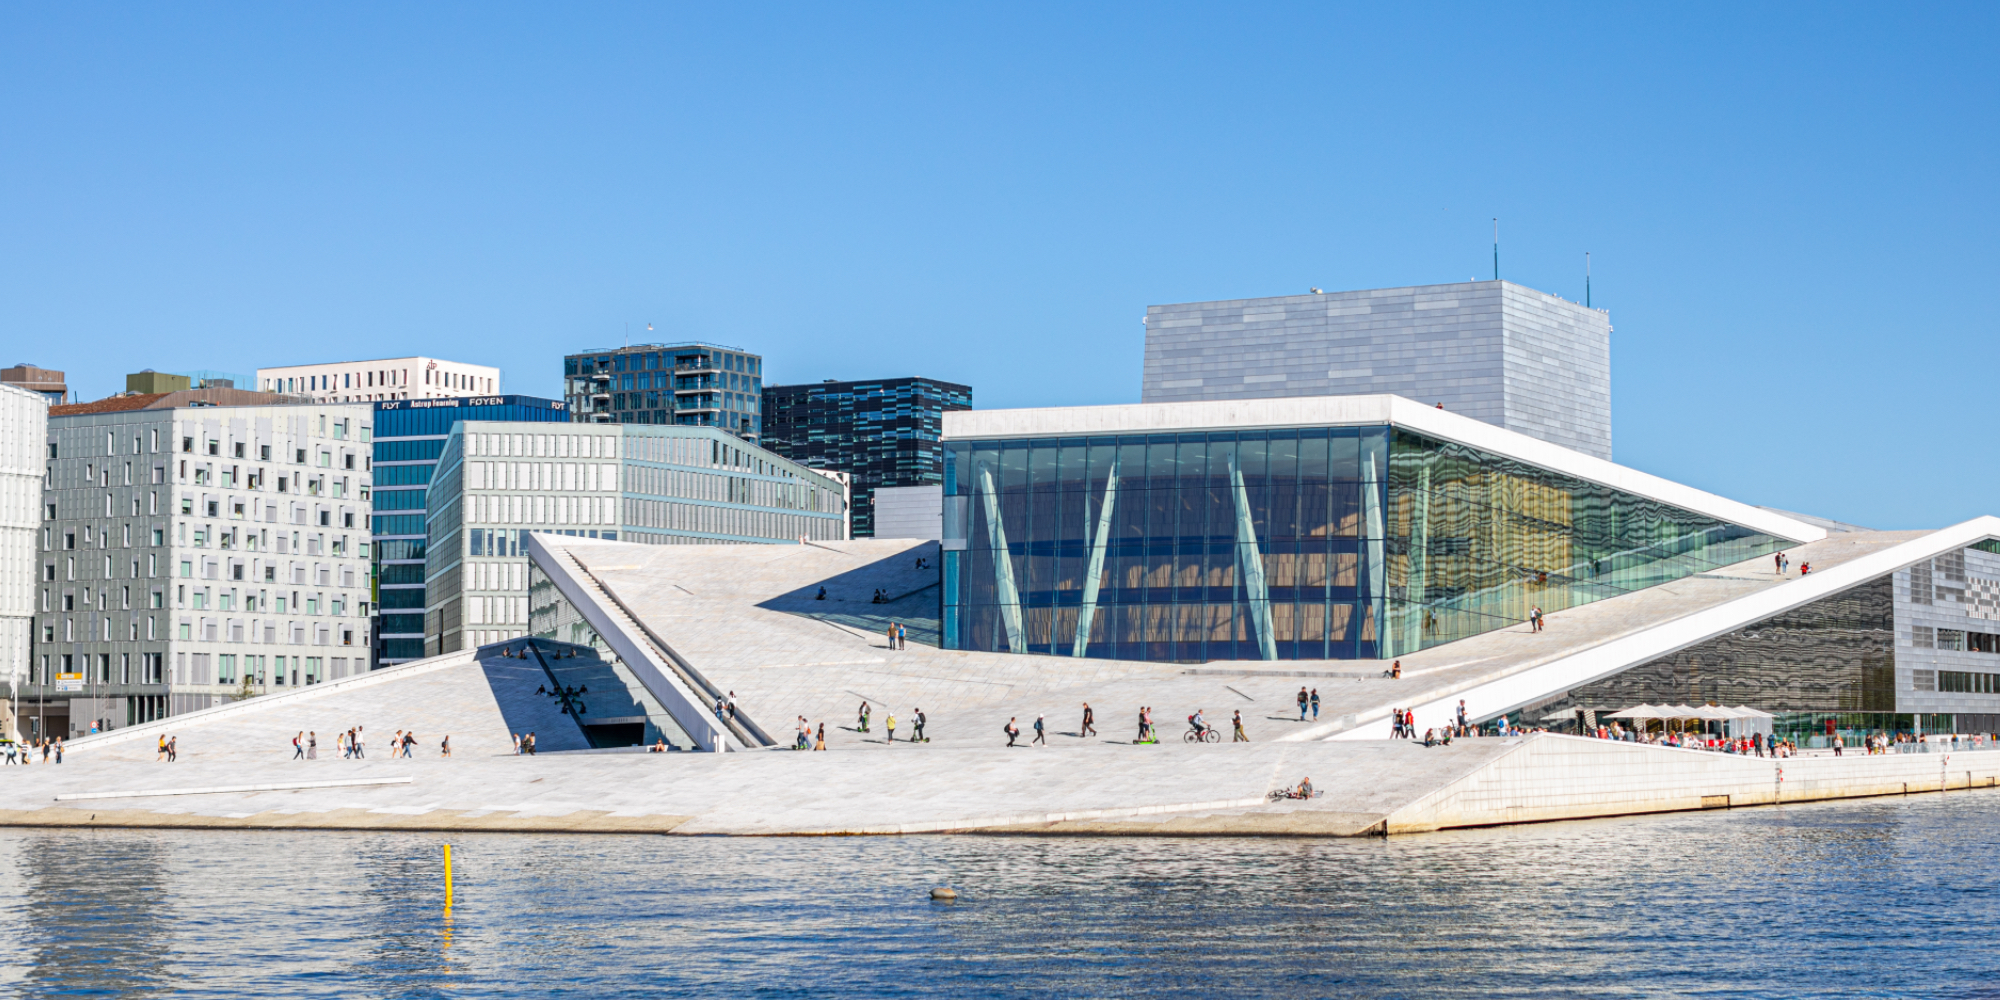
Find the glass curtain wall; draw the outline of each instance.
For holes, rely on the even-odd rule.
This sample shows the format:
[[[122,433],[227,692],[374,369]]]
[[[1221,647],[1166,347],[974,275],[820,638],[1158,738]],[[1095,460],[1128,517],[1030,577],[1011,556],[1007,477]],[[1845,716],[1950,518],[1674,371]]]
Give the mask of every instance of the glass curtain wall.
[[[1386,658],[1523,621],[1532,606],[1551,612],[1774,551],[1780,539],[1470,449],[1382,427],[1263,430],[949,443],[946,457],[947,538],[964,538],[964,549],[945,552],[942,618],[944,647],[1158,661]]]
[[[1452,641],[1526,620],[1532,607],[1552,613],[1774,552],[1787,544],[1784,540],[1655,501],[1399,429],[1394,432],[1389,477],[1388,651],[1390,656]]]
[[[1386,427],[1196,433],[952,444],[948,448],[945,492],[965,514],[966,550],[945,553],[945,647],[1176,662],[1224,659],[1315,659],[1377,656],[1375,623],[1381,614],[1387,431]]]

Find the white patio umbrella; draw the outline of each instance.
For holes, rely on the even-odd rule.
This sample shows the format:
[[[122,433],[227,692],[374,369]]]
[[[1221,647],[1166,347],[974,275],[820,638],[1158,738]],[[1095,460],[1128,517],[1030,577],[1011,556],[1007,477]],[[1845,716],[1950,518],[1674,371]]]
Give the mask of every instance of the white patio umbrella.
[[[1662,708],[1647,703],[1610,714],[1608,717],[1622,719],[1656,719],[1666,717]]]

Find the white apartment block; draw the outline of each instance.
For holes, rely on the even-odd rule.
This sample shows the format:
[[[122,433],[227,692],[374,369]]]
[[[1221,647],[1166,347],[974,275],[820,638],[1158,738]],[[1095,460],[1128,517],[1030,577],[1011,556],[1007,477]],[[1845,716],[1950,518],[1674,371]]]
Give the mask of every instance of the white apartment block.
[[[500,392],[500,372],[497,368],[426,357],[406,357],[257,369],[258,388],[262,391],[307,396],[323,402],[369,402],[381,400],[434,398],[496,395]]]
[[[52,408],[45,438],[34,572],[34,644],[19,703],[24,736],[67,736],[132,725],[217,705],[234,697],[283,690],[366,670],[370,652],[371,405],[287,404],[140,408],[141,398],[115,397],[100,402]]]
[[[644,544],[798,544],[806,540],[841,540],[849,537],[849,490],[837,475],[799,465],[713,426],[465,421],[452,427],[427,494],[426,656],[498,642],[527,634],[531,583],[524,535],[537,532],[619,540]]]
[[[18,736],[12,713],[12,696],[27,675],[33,622],[37,551],[34,535],[40,520],[43,441],[46,437],[48,399],[37,392],[12,386],[0,386],[0,682],[6,683],[0,699],[0,736]]]

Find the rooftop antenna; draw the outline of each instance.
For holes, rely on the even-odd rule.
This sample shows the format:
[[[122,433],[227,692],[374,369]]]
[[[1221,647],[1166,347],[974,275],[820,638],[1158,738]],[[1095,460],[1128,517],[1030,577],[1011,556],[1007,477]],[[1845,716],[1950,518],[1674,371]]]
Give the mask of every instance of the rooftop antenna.
[[[1590,281],[1591,271],[1590,252],[1586,252],[1586,307],[1591,308],[1591,300]]]
[[[1499,280],[1498,224],[1497,216],[1493,220],[1493,272],[1495,281]]]

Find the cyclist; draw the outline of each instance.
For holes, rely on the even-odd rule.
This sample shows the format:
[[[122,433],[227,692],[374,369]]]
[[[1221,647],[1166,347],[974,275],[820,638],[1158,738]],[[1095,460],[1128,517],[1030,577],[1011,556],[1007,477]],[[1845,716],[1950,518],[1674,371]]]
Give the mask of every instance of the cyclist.
[[[1188,718],[1192,729],[1199,734],[1205,734],[1209,728],[1205,721],[1203,710],[1198,708],[1196,712]]]

